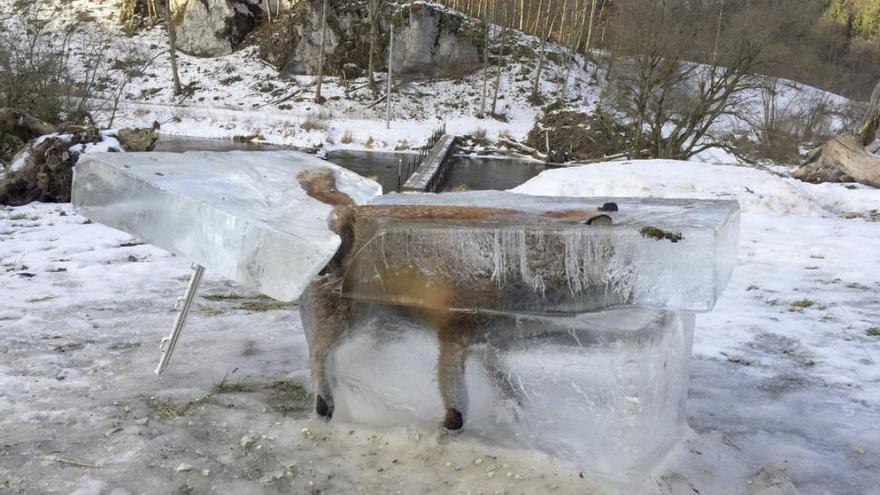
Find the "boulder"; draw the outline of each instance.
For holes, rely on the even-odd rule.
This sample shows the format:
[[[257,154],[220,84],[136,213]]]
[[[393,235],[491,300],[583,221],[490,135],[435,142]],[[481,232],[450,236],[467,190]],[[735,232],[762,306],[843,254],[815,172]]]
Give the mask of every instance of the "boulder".
[[[212,57],[229,54],[240,45],[247,35],[253,31],[263,13],[260,0],[189,0],[179,3],[175,14],[177,33],[177,48],[186,53],[197,56]]]
[[[395,71],[402,74],[432,76],[458,75],[473,71],[479,66],[484,37],[478,26],[464,16],[435,6],[424,4],[413,4],[403,8],[394,16],[395,31],[395,43],[393,57]]]
[[[393,14],[384,16],[376,25],[374,53],[374,66],[377,71],[387,70],[389,33],[391,24],[395,25],[395,45],[393,59],[395,73],[410,76],[428,76],[443,77],[458,76],[478,67],[484,41],[480,25],[476,20],[436,5],[416,3],[400,7],[391,5],[385,8],[397,9]],[[303,0],[280,19],[265,27],[258,42],[259,56],[285,73],[313,75],[317,73],[320,55],[322,0]],[[324,51],[325,55],[325,74],[342,75],[347,64],[355,64],[362,69],[368,68],[370,36],[369,12],[367,2],[356,0],[336,0],[329,3]]]

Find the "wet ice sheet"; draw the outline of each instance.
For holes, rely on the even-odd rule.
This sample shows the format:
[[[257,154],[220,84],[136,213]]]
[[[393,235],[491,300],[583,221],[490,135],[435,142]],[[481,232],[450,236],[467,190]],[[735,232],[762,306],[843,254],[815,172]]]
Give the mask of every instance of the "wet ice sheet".
[[[535,449],[575,463],[580,469],[621,485],[643,481],[687,430],[685,405],[694,321],[694,314],[679,314],[642,308],[624,308],[567,317],[497,316],[478,329],[467,362],[465,432],[501,445]],[[405,425],[431,428],[441,421],[444,410],[436,380],[438,353],[435,335],[407,310],[385,305],[358,305],[350,337],[340,344],[329,365],[336,408],[334,419],[383,428]]]
[[[328,169],[333,171],[339,189],[358,202],[366,202],[382,192],[379,184],[304,153],[284,152],[210,152],[129,154],[113,153],[88,155],[77,165],[72,199],[79,212],[90,219],[136,235],[150,243],[201,264],[208,270],[283,301],[294,300],[337,251],[341,240],[327,226],[332,208],[311,198],[300,188],[297,177],[303,170]]]
[[[499,192],[433,195],[429,194],[382,196],[372,203],[383,205],[443,205],[478,206],[522,211],[532,217],[475,222],[382,219],[377,223],[375,237],[358,253],[345,279],[344,295],[368,302],[431,306],[431,301],[420,298],[420,293],[435,298],[439,288],[450,292],[454,309],[513,311],[544,313],[576,313],[625,304],[650,306],[672,310],[710,311],[726,285],[734,264],[739,230],[739,207],[735,201],[715,201],[609,198],[547,198]],[[608,202],[616,202],[620,211],[606,213],[613,218],[614,226],[591,226],[541,217],[540,213],[573,210],[593,211]]]

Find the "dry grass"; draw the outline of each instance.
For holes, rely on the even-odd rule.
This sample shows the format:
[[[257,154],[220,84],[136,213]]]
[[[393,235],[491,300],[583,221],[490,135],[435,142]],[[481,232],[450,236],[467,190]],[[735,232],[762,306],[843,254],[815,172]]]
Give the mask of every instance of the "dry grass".
[[[349,144],[353,142],[353,134],[351,130],[347,130],[341,135],[340,140],[340,142],[344,144]]]
[[[324,112],[317,113],[308,113],[302,121],[300,126],[304,130],[309,132],[319,130],[326,130],[328,126],[328,122],[330,115]]]

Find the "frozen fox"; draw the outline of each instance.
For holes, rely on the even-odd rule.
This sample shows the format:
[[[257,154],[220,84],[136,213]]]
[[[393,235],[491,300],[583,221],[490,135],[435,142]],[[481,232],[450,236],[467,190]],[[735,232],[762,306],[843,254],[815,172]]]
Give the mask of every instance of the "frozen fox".
[[[377,219],[445,220],[466,223],[513,217],[526,214],[517,210],[475,207],[415,205],[355,205],[349,196],[336,189],[335,178],[330,170],[304,172],[299,177],[300,186],[312,197],[334,207],[329,227],[343,239],[341,246],[333,259],[303,294],[303,319],[314,326],[314,336],[310,345],[310,364],[313,382],[316,388],[316,413],[328,419],[333,416],[334,406],[331,388],[326,372],[327,358],[349,328],[355,303],[334,293],[359,249],[374,237]],[[383,284],[400,294],[415,294],[414,299],[420,301],[422,307],[409,310],[436,333],[439,349],[437,368],[438,385],[445,411],[443,424],[449,431],[463,428],[467,399],[464,383],[465,365],[476,330],[488,323],[484,315],[451,311],[460,295],[441,281],[431,280],[419,270],[382,273]],[[610,224],[611,218],[597,211],[572,210],[542,214],[549,219],[565,223]],[[515,394],[495,359],[484,359],[482,363],[498,389],[509,395]],[[498,297],[498,291],[487,291],[488,297]],[[481,291],[478,283],[474,291]]]

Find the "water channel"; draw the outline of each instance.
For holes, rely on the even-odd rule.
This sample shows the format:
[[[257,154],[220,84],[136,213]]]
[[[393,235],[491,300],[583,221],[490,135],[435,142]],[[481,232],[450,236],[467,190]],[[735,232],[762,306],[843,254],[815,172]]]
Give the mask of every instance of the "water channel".
[[[503,190],[515,187],[529,180],[545,170],[547,166],[541,162],[501,157],[477,157],[457,155],[452,158],[452,170],[444,190]],[[405,178],[407,167],[417,158],[416,154],[403,152],[380,152],[338,150],[327,153],[326,160],[360,174],[378,181],[386,192],[398,190],[399,177],[398,170]],[[161,136],[154,151],[178,152],[191,151],[231,151],[235,150],[256,151],[281,150],[294,148],[268,144],[235,142],[230,140],[221,140],[175,136]]]

